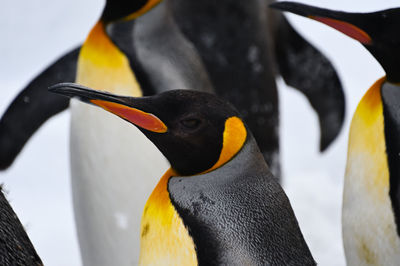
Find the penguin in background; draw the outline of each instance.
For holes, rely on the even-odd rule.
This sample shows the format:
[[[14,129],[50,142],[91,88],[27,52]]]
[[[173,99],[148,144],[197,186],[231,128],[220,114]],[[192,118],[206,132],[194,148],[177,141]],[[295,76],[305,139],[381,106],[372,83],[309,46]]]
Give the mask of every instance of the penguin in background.
[[[171,167],[161,178],[144,207],[141,226],[141,247],[139,265],[316,265],[300,231],[288,199],[280,186],[271,173],[253,137],[238,113],[229,103],[211,94],[197,91],[181,90],[172,90],[152,96],[135,98],[121,96],[91,89],[72,83],[63,83],[51,87],[49,91],[70,97],[75,97],[82,101],[102,108],[136,126],[156,145],[169,161]],[[133,172],[126,172],[127,177],[132,176]]]
[[[268,4],[274,0],[251,0],[247,1],[227,0],[205,0],[201,1],[171,0],[173,4],[173,12],[178,24],[187,38],[196,46],[209,74],[217,95],[221,96],[230,101],[243,115],[246,122],[253,133],[262,152],[273,174],[277,177],[281,177],[279,145],[279,117],[278,94],[275,78],[281,75],[286,83],[304,94],[318,115],[320,127],[320,151],[325,151],[339,133],[343,123],[345,108],[344,95],[341,84],[335,70],[327,58],[297,33],[290,25],[284,16],[268,9]],[[306,67],[298,68],[298,63]]]
[[[87,105],[71,101],[71,177],[75,217],[82,258],[84,265],[127,265],[136,264],[139,257],[140,217],[147,198],[156,184],[158,176],[167,169],[167,163],[156,147],[144,137],[140,131],[127,125],[122,121],[102,111]],[[179,89],[213,90],[204,69],[191,44],[186,41],[177,29],[168,12],[168,2],[152,1],[107,1],[101,18],[89,34],[80,51],[78,60],[76,81],[81,84],[128,96],[139,96],[156,94],[164,90]],[[137,18],[157,5],[157,8],[140,18]],[[134,170],[135,175],[129,177],[123,174]],[[166,50],[171,58],[166,60]],[[163,44],[155,42],[155,38]]]
[[[271,12],[267,9],[267,2],[260,0],[254,0],[246,2],[229,0],[217,1],[190,1],[166,0],[162,7],[155,8],[160,16],[147,14],[138,19],[135,27],[128,23],[110,23],[107,28],[109,36],[128,57],[138,58],[142,68],[151,69],[147,71],[136,70],[138,78],[141,84],[151,83],[156,88],[166,81],[171,84],[176,83],[175,89],[185,89],[189,83],[191,89],[207,90],[213,87],[216,93],[232,102],[243,115],[254,135],[266,160],[275,176],[280,177],[278,94],[276,89],[275,78],[278,71],[287,84],[302,91],[318,114],[321,134],[320,143],[321,151],[325,150],[338,134],[342,125],[344,116],[344,95],[336,72],[328,60],[317,50],[298,34],[293,29],[282,15]],[[57,99],[44,93],[43,88],[58,82],[75,81],[76,75],[76,66],[80,48],[76,48],[56,62],[35,79],[18,95],[0,120],[0,168],[5,169],[12,163],[25,144],[38,128],[50,117],[66,109],[69,105],[68,99]],[[159,44],[177,37],[184,47],[170,44],[162,47]],[[147,85],[145,95],[153,94],[156,90]],[[297,69],[297,62],[303,62],[308,68]],[[193,44],[187,42],[176,27],[176,25]],[[169,27],[159,28],[157,21],[165,23]],[[115,5],[108,4],[108,11],[118,6],[118,0]],[[177,77],[186,76],[184,83]],[[311,76],[314,86],[309,86]],[[26,97],[32,100],[28,103],[24,101]],[[132,40],[130,32],[137,36]],[[147,19],[147,23],[139,23]],[[164,30],[170,27],[174,30]],[[167,36],[172,33],[174,37]],[[206,68],[204,72],[203,62]]]
[[[386,76],[376,81],[365,94],[359,103],[352,120],[350,130],[343,196],[342,219],[343,240],[346,259],[348,265],[398,265],[400,259],[400,140],[400,38],[397,33],[400,26],[400,8],[395,8],[369,13],[350,13],[324,9],[296,3],[286,2],[272,4],[273,8],[287,11],[316,20],[336,29],[361,43],[374,57],[384,69]]]

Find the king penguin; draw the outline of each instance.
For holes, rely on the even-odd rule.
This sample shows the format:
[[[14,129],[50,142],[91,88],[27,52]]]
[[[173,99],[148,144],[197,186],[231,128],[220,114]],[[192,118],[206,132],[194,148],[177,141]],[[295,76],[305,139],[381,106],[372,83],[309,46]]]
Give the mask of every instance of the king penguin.
[[[400,123],[400,39],[398,32],[400,25],[400,8],[391,9],[370,13],[351,13],[328,10],[290,2],[282,2],[273,5],[273,7],[308,17],[328,25],[336,29],[358,41],[376,58],[386,72],[386,76],[376,81],[363,97],[358,105],[352,120],[350,130],[343,196],[342,223],[344,248],[346,256],[347,265],[399,265],[400,259]]]
[[[120,96],[100,91],[96,91],[73,83],[63,83],[50,87],[51,91],[65,96],[76,97],[80,100],[100,107],[137,126],[160,150],[170,162],[170,169],[163,175],[147,201],[143,213],[141,225],[141,247],[139,265],[316,265],[301,233],[287,197],[271,173],[254,139],[237,112],[230,104],[209,93],[185,90],[168,91],[154,96],[136,98]],[[131,176],[133,172],[126,172],[127,177]]]

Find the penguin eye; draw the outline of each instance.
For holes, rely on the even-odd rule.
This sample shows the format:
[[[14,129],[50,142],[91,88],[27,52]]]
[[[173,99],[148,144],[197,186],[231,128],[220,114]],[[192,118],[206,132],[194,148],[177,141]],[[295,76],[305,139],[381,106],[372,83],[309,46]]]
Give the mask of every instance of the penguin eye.
[[[189,119],[185,119],[180,121],[183,126],[187,128],[192,130],[197,128],[201,123],[202,122],[198,119],[190,118]]]

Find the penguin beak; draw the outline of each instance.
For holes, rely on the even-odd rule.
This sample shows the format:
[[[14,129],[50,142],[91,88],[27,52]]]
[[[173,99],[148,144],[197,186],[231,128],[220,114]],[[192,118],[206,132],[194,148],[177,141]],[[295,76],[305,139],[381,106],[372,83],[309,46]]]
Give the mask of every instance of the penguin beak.
[[[368,33],[361,28],[362,27],[355,24],[361,24],[363,19],[360,17],[364,14],[356,13],[350,13],[342,12],[319,8],[302,4],[290,2],[277,2],[270,5],[271,8],[280,9],[278,10],[286,11],[302,16],[310,18],[325,24],[331,27],[360,42],[365,45],[372,45],[372,39]]]
[[[81,101],[98,106],[112,113],[133,124],[146,130],[158,133],[163,133],[167,132],[168,128],[158,117],[151,113],[146,112],[137,108],[138,106],[143,107],[147,105],[146,99],[143,97],[127,97],[115,95],[106,92],[94,90],[74,83],[61,83],[49,87],[49,91],[65,96],[78,99]]]

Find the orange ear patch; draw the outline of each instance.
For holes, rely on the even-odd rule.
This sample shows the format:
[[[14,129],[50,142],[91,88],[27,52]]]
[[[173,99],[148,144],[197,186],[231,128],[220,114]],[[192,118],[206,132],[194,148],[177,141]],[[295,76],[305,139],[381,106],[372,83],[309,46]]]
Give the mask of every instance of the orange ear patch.
[[[213,170],[218,168],[233,158],[240,150],[243,146],[247,138],[247,131],[241,119],[235,116],[234,116],[227,119],[225,123],[225,128],[223,134],[223,146],[220,155],[219,159],[213,167],[212,167],[203,173],[209,172]]]
[[[160,0],[148,0],[147,2],[142,8],[135,12],[124,18],[125,21],[135,19],[140,16],[146,13],[162,1]]]
[[[147,130],[158,133],[165,133],[167,130],[167,126],[157,117],[151,113],[147,113],[135,108],[130,107],[117,103],[100,100],[91,100],[92,103],[120,117],[127,120],[135,125]]]
[[[372,38],[364,31],[358,27],[350,23],[338,20],[324,17],[313,16],[309,16],[309,18],[310,18],[325,24],[337,30],[354,39],[355,39],[364,44],[372,44]]]

